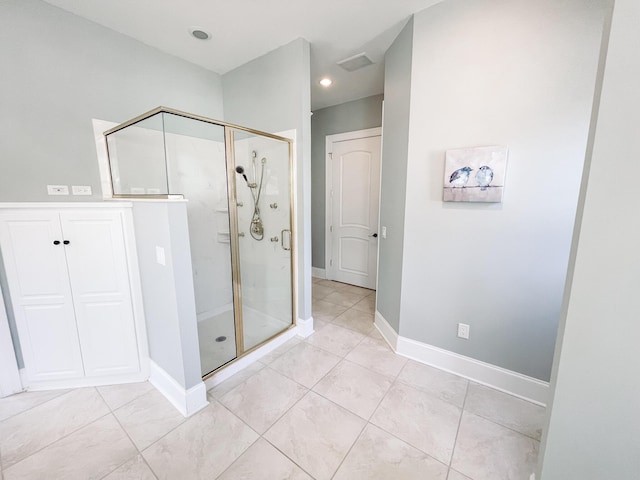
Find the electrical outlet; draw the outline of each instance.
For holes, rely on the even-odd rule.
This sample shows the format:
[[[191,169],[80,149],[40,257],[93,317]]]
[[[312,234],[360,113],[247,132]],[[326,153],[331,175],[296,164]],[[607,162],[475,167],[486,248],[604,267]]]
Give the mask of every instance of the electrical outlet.
[[[470,330],[470,326],[468,324],[458,323],[458,331],[457,336],[464,339],[469,339]]]
[[[67,185],[47,185],[47,189],[48,195],[69,195],[69,189]]]
[[[81,186],[73,185],[72,188],[72,194],[75,195],[92,195],[92,190],[91,186]]]

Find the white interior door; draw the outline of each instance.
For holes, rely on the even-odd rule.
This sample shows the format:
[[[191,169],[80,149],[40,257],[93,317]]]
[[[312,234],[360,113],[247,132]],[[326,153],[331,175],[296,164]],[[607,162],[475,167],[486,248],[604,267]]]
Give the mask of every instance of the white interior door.
[[[10,292],[28,380],[33,381],[46,381],[80,377],[84,374],[81,352],[78,339],[68,275],[62,234],[58,213],[53,211],[22,212],[0,214],[0,241],[6,272],[11,288]]]
[[[330,155],[331,171],[331,196],[330,246],[330,256],[327,267],[327,278],[367,288],[374,289],[376,285],[377,263],[380,171],[381,137],[378,135],[333,142]]]
[[[119,212],[107,211],[71,211],[59,213],[66,243],[65,247],[78,331],[83,357],[86,376],[99,376],[132,373],[139,371],[138,353],[129,282],[122,220]]]

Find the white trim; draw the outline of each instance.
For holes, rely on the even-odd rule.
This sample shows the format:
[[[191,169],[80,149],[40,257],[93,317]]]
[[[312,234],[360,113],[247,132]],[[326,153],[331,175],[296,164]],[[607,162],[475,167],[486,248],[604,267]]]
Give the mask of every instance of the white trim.
[[[543,406],[547,404],[550,392],[549,383],[487,363],[398,335],[380,313],[376,311],[375,316],[375,325],[387,342],[397,354],[457,375],[534,403]]]
[[[334,269],[330,264],[332,245],[332,236],[330,230],[332,223],[332,202],[331,198],[332,182],[331,155],[333,151],[333,143],[343,141],[359,139],[379,136],[381,139],[381,149],[382,147],[382,126],[373,128],[330,135],[325,136],[325,274],[324,278],[331,280],[335,278]],[[380,160],[380,173],[382,173],[382,157]],[[378,268],[378,264],[376,264],[376,269]],[[376,288],[377,286],[377,277],[376,279]]]
[[[86,202],[0,202],[0,209],[80,209],[89,208],[93,209],[112,208],[132,208],[132,202],[128,201],[122,201],[104,202],[100,201]]]
[[[133,217],[133,205],[128,203],[127,207],[122,212],[122,217],[124,240],[132,307],[140,368],[140,375],[147,379],[150,374],[148,340],[146,326],[146,320],[143,303],[143,295],[139,267],[139,262],[137,252],[137,246],[135,236],[135,229]]]
[[[23,388],[19,372],[11,335],[10,331],[2,293],[0,289],[0,398],[8,396],[22,391]]]
[[[312,267],[312,276],[317,278],[326,279],[326,270],[323,268]]]
[[[207,390],[211,389],[247,367],[268,354],[298,334],[297,328],[291,328],[268,343],[255,350],[231,364],[209,378],[204,382]]]
[[[399,336],[397,350],[398,354],[455,374],[476,382],[543,406],[547,404],[549,393],[549,383],[468,357],[427,344]]]
[[[300,336],[304,338],[308,337],[314,333],[314,320],[312,316],[307,319],[303,319],[299,318],[297,320],[297,332],[298,336]]]
[[[332,150],[329,147],[331,143],[337,142],[372,137],[377,136],[381,136],[382,132],[382,127],[375,127],[373,128],[360,130],[347,132],[338,134],[327,135],[327,148],[326,152],[331,154]]]
[[[103,199],[112,199],[112,187],[108,154],[106,143],[106,139],[103,133],[104,132],[118,125],[118,124],[112,122],[96,119],[92,119],[95,143],[101,182],[102,195]]]
[[[172,404],[183,416],[188,417],[206,407],[209,403],[207,399],[205,382],[201,382],[187,390],[183,387],[172,377],[152,360],[150,360],[150,376],[149,381]]]
[[[398,338],[398,334],[382,315],[379,311],[375,310],[374,325],[378,330],[381,334],[383,338],[389,345],[395,352],[397,348]]]

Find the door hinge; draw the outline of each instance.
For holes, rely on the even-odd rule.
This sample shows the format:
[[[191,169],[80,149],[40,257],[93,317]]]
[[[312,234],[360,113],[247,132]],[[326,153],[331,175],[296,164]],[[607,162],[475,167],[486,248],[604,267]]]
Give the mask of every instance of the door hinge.
[[[333,226],[330,226],[330,232],[333,232]]]
[[[332,156],[332,152],[329,152],[328,154],[331,159],[334,158]]]
[[[334,265],[333,264],[333,260],[331,258],[330,262],[330,266]]]

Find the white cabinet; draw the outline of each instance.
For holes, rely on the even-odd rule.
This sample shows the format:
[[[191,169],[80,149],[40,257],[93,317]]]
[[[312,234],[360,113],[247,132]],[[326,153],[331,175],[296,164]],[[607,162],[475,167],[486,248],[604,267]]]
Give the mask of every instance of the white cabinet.
[[[129,209],[115,207],[19,208],[3,208],[0,204],[0,242],[14,314],[24,361],[24,379],[30,388],[38,387],[96,385],[145,379],[146,340],[143,320],[131,292],[138,293],[135,253]]]

